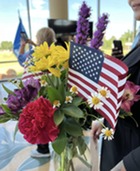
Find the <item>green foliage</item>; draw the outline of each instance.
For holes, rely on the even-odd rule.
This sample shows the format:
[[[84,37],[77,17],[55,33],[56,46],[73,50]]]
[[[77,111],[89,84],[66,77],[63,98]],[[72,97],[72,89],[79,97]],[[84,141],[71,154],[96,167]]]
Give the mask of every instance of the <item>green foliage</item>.
[[[9,89],[3,84],[2,85],[3,89],[9,94],[14,94],[14,92]]]
[[[3,50],[12,50],[12,48],[13,46],[11,41],[2,41],[1,44],[0,49]]]
[[[122,42],[123,47],[124,51],[124,54],[128,53],[129,49],[126,45],[126,43],[128,43],[129,41],[129,43],[133,42],[133,37],[134,33],[131,31],[129,30],[127,31],[120,36],[119,40],[123,41]],[[101,46],[101,50],[105,53],[109,55],[111,55],[111,52],[113,40],[115,40],[119,39],[114,36],[113,35],[110,39],[106,39],[106,37],[104,37],[103,42],[104,42],[102,48]]]
[[[59,135],[56,140],[52,142],[52,146],[56,153],[61,154],[64,150],[66,146],[67,142],[67,138],[65,134],[63,134],[65,133],[61,131],[59,134]]]
[[[77,120],[70,118],[66,118],[68,119],[64,120],[64,128],[67,134],[77,137],[83,135],[82,129],[80,124],[77,122],[75,121]]]
[[[65,114],[72,117],[77,118],[83,118],[84,117],[84,113],[83,112],[80,108],[75,106],[71,104],[68,104],[62,108],[62,110],[64,113]]]
[[[62,122],[64,118],[64,113],[59,109],[55,111],[54,116],[54,121],[57,126],[62,123]]]

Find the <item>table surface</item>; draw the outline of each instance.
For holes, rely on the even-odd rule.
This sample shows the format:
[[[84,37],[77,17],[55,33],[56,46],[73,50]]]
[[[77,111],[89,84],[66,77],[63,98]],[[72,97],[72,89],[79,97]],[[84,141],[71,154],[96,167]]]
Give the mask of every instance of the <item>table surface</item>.
[[[20,132],[17,132],[16,137],[14,142],[13,138],[14,130],[17,122],[15,121],[8,121],[7,123],[1,124],[0,125],[0,171],[56,171],[58,166],[55,164],[57,163],[55,159],[54,158],[53,152],[51,149],[52,154],[53,155],[49,158],[34,158],[30,157],[30,154],[31,150],[36,149],[36,145],[32,145],[26,142],[22,136]],[[79,159],[74,159],[74,166],[76,171],[89,171],[92,169],[87,168]],[[88,150],[86,154],[88,159],[90,160],[90,153]],[[51,144],[50,147],[51,148]]]

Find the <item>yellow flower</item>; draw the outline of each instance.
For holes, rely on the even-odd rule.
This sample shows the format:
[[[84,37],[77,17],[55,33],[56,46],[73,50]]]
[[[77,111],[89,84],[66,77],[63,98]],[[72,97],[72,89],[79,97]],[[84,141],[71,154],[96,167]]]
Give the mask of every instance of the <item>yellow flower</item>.
[[[49,72],[51,72],[54,76],[59,77],[60,77],[61,73],[61,71],[59,69],[55,68],[48,68]]]
[[[51,54],[51,48],[49,48],[47,42],[45,42],[39,46],[36,46],[33,54],[32,55],[34,58],[34,60],[38,60],[43,57],[46,57]]]
[[[96,93],[91,93],[91,95],[88,99],[87,101],[90,107],[93,107],[94,106],[95,111],[96,109],[100,109],[102,107],[103,103],[101,101],[102,96],[98,93],[94,92]]]
[[[48,58],[42,57],[38,62],[37,60],[34,64],[37,72],[38,71],[44,71],[48,69],[49,65],[49,59],[48,61],[49,56]]]
[[[112,140],[114,137],[114,130],[111,128],[110,130],[108,127],[101,130],[102,133],[101,134],[104,138],[105,139]]]
[[[65,44],[67,45],[67,50],[63,47],[58,45],[57,47],[56,45],[52,51],[52,55],[56,60],[57,58],[57,66],[62,65],[63,65],[64,62],[68,61],[69,57],[69,44]]]
[[[71,93],[74,94],[78,94],[78,90],[77,86],[72,86],[70,90]]]
[[[50,72],[57,77],[60,77],[61,73],[61,71],[65,68],[66,68],[66,62],[68,66],[69,50],[69,44],[66,44],[68,50],[67,50],[61,46],[55,46],[54,42],[49,48],[47,43],[45,41],[43,44],[35,48],[35,52],[33,54],[33,59],[34,65],[29,67],[29,70],[33,72],[38,71],[48,71]],[[64,68],[63,67],[64,64]]]

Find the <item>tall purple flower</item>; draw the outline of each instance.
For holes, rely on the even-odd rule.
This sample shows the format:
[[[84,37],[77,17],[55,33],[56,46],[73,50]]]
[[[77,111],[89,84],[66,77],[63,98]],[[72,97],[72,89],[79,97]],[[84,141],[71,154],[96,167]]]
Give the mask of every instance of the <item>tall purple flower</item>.
[[[84,1],[80,9],[79,14],[79,20],[77,22],[77,26],[76,33],[77,31],[76,39],[76,43],[82,44],[82,45],[86,44],[88,35],[89,27],[89,22],[88,18],[89,18],[91,14],[90,12],[91,8],[87,6],[88,5],[84,2],[86,1]]]
[[[97,30],[94,32],[93,37],[93,38],[90,43],[90,47],[97,49],[99,49],[100,46],[102,46],[103,42],[102,40],[106,29],[107,25],[109,21],[108,18],[108,14],[103,14],[99,19],[97,25],[96,24]]]

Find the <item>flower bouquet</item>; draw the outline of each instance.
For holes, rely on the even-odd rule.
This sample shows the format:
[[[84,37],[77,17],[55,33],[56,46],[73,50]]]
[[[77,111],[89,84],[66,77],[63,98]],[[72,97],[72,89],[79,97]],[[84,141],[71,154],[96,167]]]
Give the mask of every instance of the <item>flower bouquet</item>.
[[[91,167],[89,163],[86,161],[86,157],[84,155],[87,148],[87,144],[84,138],[83,130],[88,129],[85,125],[87,118],[88,114],[86,108],[83,111],[82,106],[84,105],[88,107],[86,102],[82,98],[78,96],[78,89],[75,85],[70,88],[67,85],[67,79],[68,69],[67,65],[69,56],[69,44],[67,44],[67,50],[60,46],[55,46],[53,43],[49,49],[46,42],[35,49],[32,60],[32,65],[28,66],[30,76],[27,80],[24,75],[22,80],[14,81],[14,85],[18,87],[13,91],[12,91],[3,85],[3,87],[8,94],[8,96],[5,100],[5,104],[1,104],[0,122],[5,122],[11,119],[18,120],[18,128],[28,142],[32,144],[44,144],[52,142],[52,146],[55,152],[60,155],[60,170],[68,170],[73,167],[72,158],[77,157],[85,163],[89,167]],[[41,74],[37,79],[36,76],[41,70]]]
[[[85,54],[92,53],[91,49],[94,48],[96,52],[94,52],[97,57],[102,56],[98,50],[96,51],[102,44],[102,40],[108,21],[108,17],[105,13],[99,20],[97,26],[97,30],[94,37],[91,41],[90,48],[82,45],[86,45],[86,43],[88,32],[88,26],[89,22],[88,19],[90,15],[90,9],[84,1],[79,12],[79,18],[78,22],[76,42],[81,45],[78,49],[73,49],[77,45],[69,43],[66,43],[66,48],[52,44],[49,48],[47,43],[45,42],[41,45],[36,47],[31,59],[25,62],[26,71],[21,80],[17,80],[12,81],[17,88],[13,91],[12,91],[3,85],[3,87],[9,96],[5,98],[5,103],[0,105],[0,122],[5,122],[11,119],[18,120],[18,128],[28,142],[32,144],[46,144],[52,141],[52,146],[54,150],[60,158],[59,167],[58,171],[65,171],[74,170],[73,158],[78,157],[87,167],[91,168],[91,166],[85,155],[86,150],[89,148],[84,136],[83,131],[91,128],[91,124],[92,120],[102,117],[98,113],[103,107],[106,102],[110,101],[111,93],[109,87],[102,86],[98,86],[95,92],[89,92],[93,89],[88,89],[89,93],[87,94],[87,90],[81,91],[81,86],[78,81],[78,86],[76,84],[78,77],[74,78],[72,83],[73,72],[72,74],[70,68],[71,63],[75,66],[79,57],[75,57],[75,61],[69,57],[72,55],[83,53],[83,59]],[[113,133],[112,129],[106,128],[102,131],[106,139],[113,139]],[[82,65],[79,60],[80,65],[78,67]],[[87,62],[88,66],[89,62]]]

